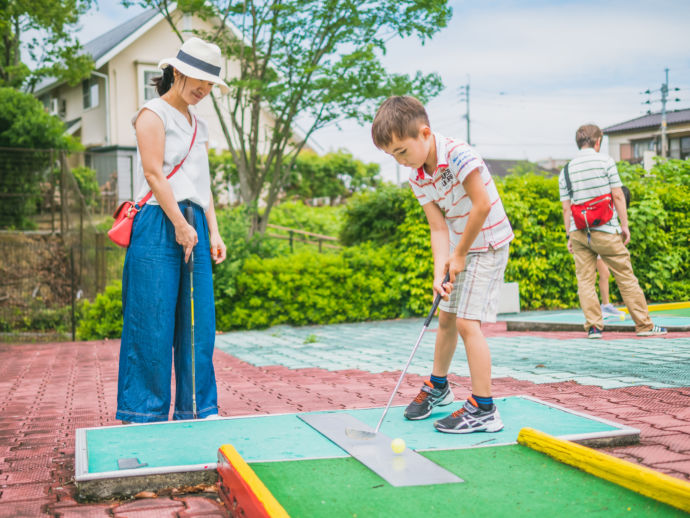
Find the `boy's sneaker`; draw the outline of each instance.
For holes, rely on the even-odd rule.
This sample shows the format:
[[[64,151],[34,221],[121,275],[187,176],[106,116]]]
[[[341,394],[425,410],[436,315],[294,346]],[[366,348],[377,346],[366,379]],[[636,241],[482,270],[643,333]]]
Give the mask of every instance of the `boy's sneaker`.
[[[443,419],[439,420],[434,423],[434,427],[440,432],[462,434],[482,431],[487,432],[497,432],[503,429],[504,426],[499,413],[495,405],[489,410],[485,410],[478,408],[469,398],[461,408]]]
[[[654,336],[658,336],[667,334],[667,329],[663,327],[661,327],[657,325],[653,325],[653,328],[647,331],[637,332],[637,336],[643,337]]]
[[[593,326],[589,329],[587,338],[590,339],[601,339],[603,335],[602,336],[602,331],[597,328]]]
[[[448,405],[454,401],[454,396],[450,388],[450,384],[448,382],[445,388],[441,389],[434,388],[433,384],[429,381],[425,381],[424,385],[415,399],[407,407],[404,413],[405,417],[410,420],[418,420],[426,418],[431,414],[433,407]]]

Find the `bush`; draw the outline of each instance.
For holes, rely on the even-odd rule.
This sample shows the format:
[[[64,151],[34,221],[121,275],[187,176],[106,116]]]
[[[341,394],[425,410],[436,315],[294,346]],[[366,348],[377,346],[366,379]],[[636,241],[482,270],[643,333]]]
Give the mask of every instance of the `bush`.
[[[74,139],[64,134],[65,127],[60,119],[47,113],[41,103],[33,95],[6,87],[0,87],[0,148],[25,148],[21,150],[4,150],[0,155],[0,228],[32,228],[36,225],[29,219],[36,211],[41,198],[41,183],[46,181],[54,164],[55,155],[48,151],[52,149],[77,149],[78,145]]]
[[[290,201],[279,204],[273,207],[270,213],[269,220],[271,224],[300,229],[306,231],[331,236],[337,236],[341,228],[345,210],[345,206],[328,206],[316,207],[310,206],[298,201]]]
[[[122,289],[121,282],[118,281],[106,287],[105,291],[97,296],[94,302],[84,301],[81,308],[81,318],[77,330],[77,337],[81,340],[92,340],[106,338],[117,338],[121,336],[123,323],[122,300]]]
[[[497,187],[516,238],[510,243],[510,256],[505,275],[505,282],[518,282],[519,286],[521,305],[523,309],[571,307],[577,304],[577,286],[572,258],[567,249],[561,206],[558,193],[558,178],[529,173],[520,175],[510,175],[497,182]]]
[[[340,240],[345,246],[349,246],[370,241],[374,243],[382,244],[394,240],[398,227],[405,219],[407,211],[406,203],[411,193],[410,189],[385,184],[376,190],[364,192],[354,196],[349,202],[345,211],[345,217],[340,233]]]
[[[76,181],[78,187],[84,199],[85,203],[88,207],[93,207],[97,206],[100,195],[100,190],[96,175],[96,171],[88,167],[80,166],[72,169],[71,171]]]
[[[344,250],[342,254],[321,254],[310,252],[302,252],[291,255],[264,259],[257,256],[248,258],[237,280],[237,291],[234,297],[217,302],[217,316],[218,328],[222,330],[259,328],[282,324],[302,325],[311,324],[322,324],[394,318],[400,315],[400,284],[390,260],[391,250],[386,247],[376,249],[368,245]]]
[[[305,250],[291,255],[273,240],[246,240],[248,223],[244,209],[238,208],[218,211],[219,226],[228,248],[228,260],[215,268],[214,279],[218,330],[261,328],[281,324],[302,325],[387,319],[426,314],[431,304],[433,267],[428,225],[423,210],[409,189],[387,186],[377,191],[356,196],[346,208],[341,235],[358,244],[327,255]],[[623,163],[619,165],[622,178],[633,194],[629,214],[632,241],[629,246],[635,271],[647,298],[656,301],[690,299],[690,246],[690,188],[685,181],[675,183],[678,174],[690,174],[690,161],[670,161],[654,167],[651,177],[638,167]],[[573,260],[567,249],[556,177],[525,171],[496,181],[515,234],[505,280],[519,282],[522,309],[578,307],[577,288]],[[274,210],[278,221],[311,224],[311,231],[331,225],[338,209],[308,207],[298,204],[287,204]],[[105,302],[98,299],[92,306],[85,304],[84,315],[91,322],[79,326],[80,337],[119,336],[119,330],[110,334],[87,333],[113,312]],[[620,301],[617,289],[612,285],[611,298]],[[100,333],[112,332],[105,322]],[[118,291],[111,303],[120,302]]]

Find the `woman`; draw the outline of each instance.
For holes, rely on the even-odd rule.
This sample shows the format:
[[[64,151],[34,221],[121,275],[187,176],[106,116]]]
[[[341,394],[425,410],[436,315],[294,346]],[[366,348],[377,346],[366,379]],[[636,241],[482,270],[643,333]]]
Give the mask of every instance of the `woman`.
[[[120,352],[117,418],[125,423],[163,421],[168,419],[171,395],[171,369],[174,360],[176,389],[173,419],[184,419],[217,417],[217,392],[212,359],[215,335],[215,320],[211,260],[218,264],[226,258],[226,248],[219,234],[211,191],[208,161],[208,127],[189,109],[208,95],[215,84],[225,93],[230,89],[219,77],[221,60],[220,48],[192,37],[182,45],[176,58],[163,59],[159,64],[164,74],[153,80],[160,97],[147,102],[133,118],[137,141],[137,167],[134,178],[136,200],[140,200],[151,190],[153,195],[136,216],[123,270],[123,303],[124,323]],[[185,210],[194,211],[193,225],[185,219]],[[193,253],[193,279],[189,275],[188,262]],[[167,175],[181,162],[179,169],[167,180]],[[193,312],[190,297],[192,285],[193,280]],[[195,402],[192,394],[195,385]]]

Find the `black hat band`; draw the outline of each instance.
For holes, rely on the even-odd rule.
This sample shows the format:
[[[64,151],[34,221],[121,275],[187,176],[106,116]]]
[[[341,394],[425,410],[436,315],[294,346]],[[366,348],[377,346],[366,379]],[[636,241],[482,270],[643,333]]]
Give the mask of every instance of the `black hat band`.
[[[179,50],[177,57],[180,61],[212,75],[219,76],[221,69],[219,66],[215,66],[202,60],[201,60],[190,55],[181,50]]]

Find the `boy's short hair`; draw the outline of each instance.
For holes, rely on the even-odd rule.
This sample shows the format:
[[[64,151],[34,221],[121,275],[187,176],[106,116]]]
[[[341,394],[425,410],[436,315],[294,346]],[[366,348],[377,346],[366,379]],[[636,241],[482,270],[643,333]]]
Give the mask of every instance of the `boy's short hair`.
[[[422,103],[416,98],[409,96],[391,96],[383,102],[376,113],[371,130],[374,143],[380,149],[390,144],[394,137],[400,139],[417,137],[421,125],[430,125],[427,113]]]
[[[603,132],[596,124],[586,124],[579,127],[576,133],[576,141],[578,149],[582,149],[584,147],[594,147],[598,139],[603,138]]]

